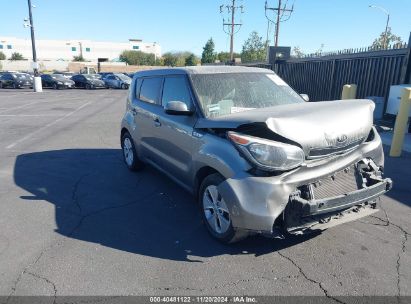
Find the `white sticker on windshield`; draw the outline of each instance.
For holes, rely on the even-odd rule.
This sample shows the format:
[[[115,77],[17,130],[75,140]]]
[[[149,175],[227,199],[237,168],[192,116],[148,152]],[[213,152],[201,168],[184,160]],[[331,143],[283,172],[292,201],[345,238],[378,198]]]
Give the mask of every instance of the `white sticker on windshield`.
[[[221,109],[220,108],[219,104],[211,104],[206,107],[208,107],[208,111],[211,112],[217,112]]]
[[[255,108],[239,107],[231,107],[231,114],[242,112],[255,109]]]
[[[280,86],[288,86],[286,82],[279,77],[278,75],[274,74],[267,74],[265,75],[277,85]]]

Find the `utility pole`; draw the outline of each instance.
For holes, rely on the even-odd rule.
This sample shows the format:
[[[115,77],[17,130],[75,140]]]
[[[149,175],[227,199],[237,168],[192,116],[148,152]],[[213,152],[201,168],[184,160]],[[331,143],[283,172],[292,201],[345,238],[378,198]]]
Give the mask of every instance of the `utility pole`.
[[[30,27],[31,33],[32,51],[33,58],[34,72],[34,76],[38,76],[38,69],[36,65],[37,63],[37,59],[35,41],[34,28],[32,14],[32,7],[31,0],[28,0],[29,16]]]
[[[37,58],[35,42],[34,27],[33,19],[32,14],[32,8],[35,7],[31,4],[31,0],[28,0],[29,16],[29,24],[25,23],[23,27],[30,27],[31,33],[32,52],[33,58],[33,64],[34,80],[34,84],[33,84],[35,93],[36,92],[42,92],[42,86],[41,79],[39,76]],[[27,22],[27,19],[25,19],[25,22]]]
[[[236,12],[239,8],[243,14],[244,10],[244,5],[236,6],[236,0],[231,0],[231,4],[229,5],[221,5],[220,8],[220,13],[223,13],[225,7],[226,10],[227,8],[227,14],[231,14],[231,18],[229,17],[227,21],[227,23],[224,17],[223,20],[223,28],[224,32],[230,36],[230,60],[233,61],[234,59],[234,36],[240,29],[242,25],[242,24],[241,20],[240,23],[235,23]]]
[[[265,3],[265,15],[269,22],[271,22],[275,24],[274,44],[277,48],[278,44],[279,36],[280,23],[289,20],[293,11],[294,11],[294,2],[290,8],[287,7],[288,3],[288,0],[284,3],[286,4],[282,5],[282,0],[278,0],[278,7],[270,7],[269,8],[267,0]],[[270,11],[275,12],[276,17],[275,21],[270,18],[267,14],[267,11]]]

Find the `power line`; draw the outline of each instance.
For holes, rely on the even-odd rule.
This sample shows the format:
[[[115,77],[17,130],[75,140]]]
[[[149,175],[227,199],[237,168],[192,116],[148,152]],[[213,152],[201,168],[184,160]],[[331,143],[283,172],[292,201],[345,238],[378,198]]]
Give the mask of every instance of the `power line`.
[[[237,6],[235,1],[243,1],[241,0],[231,0],[231,4],[228,4],[224,5],[224,4],[220,5],[220,13],[223,14],[227,9],[227,12],[228,16],[226,21],[226,18],[223,18],[223,30],[226,34],[230,36],[230,59],[232,62],[234,58],[233,54],[234,36],[240,29],[242,25],[242,21],[240,19],[240,23],[235,23],[236,13],[239,9],[241,14],[244,13],[244,6],[242,5]]]
[[[265,15],[268,21],[274,24],[275,24],[274,44],[277,48],[278,44],[279,34],[280,23],[289,20],[294,10],[294,1],[290,9],[288,6],[288,0],[285,1],[285,4],[282,4],[283,0],[278,0],[278,6],[276,7],[270,7],[269,8],[267,0],[265,3]],[[272,11],[277,19],[274,20],[267,15],[268,11]]]

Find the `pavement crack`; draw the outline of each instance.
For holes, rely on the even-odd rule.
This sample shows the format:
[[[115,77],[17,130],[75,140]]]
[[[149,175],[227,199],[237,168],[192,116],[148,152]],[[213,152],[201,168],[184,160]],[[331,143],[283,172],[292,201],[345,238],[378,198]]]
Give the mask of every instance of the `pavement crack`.
[[[67,236],[72,237],[76,231],[80,228],[85,219],[87,219],[87,218],[98,214],[109,210],[112,210],[125,207],[139,203],[157,194],[157,191],[154,191],[144,197],[137,200],[134,200],[127,203],[115,206],[112,206],[104,208],[98,210],[87,214],[81,217],[81,218],[77,224]]]
[[[400,272],[401,266],[401,255],[405,254],[406,248],[406,243],[408,240],[408,236],[410,233],[403,228],[403,227],[392,222],[391,222],[389,217],[385,209],[381,208],[384,211],[385,215],[385,219],[377,216],[371,215],[370,217],[377,219],[384,223],[384,224],[385,225],[369,223],[373,225],[388,226],[393,226],[400,230],[403,236],[403,240],[401,244],[401,248],[399,251],[397,255],[396,265],[397,283],[396,281],[397,289],[397,297],[401,296],[401,276]]]
[[[397,294],[399,298],[401,295],[401,276],[400,272],[401,264],[401,255],[405,254],[406,250],[406,243],[408,240],[408,234],[405,230],[398,226],[397,227],[402,231],[403,235],[403,239],[401,249],[398,253],[397,256],[396,266],[397,276]]]
[[[92,173],[86,173],[88,174],[84,174],[77,179],[73,186],[71,196],[72,202],[76,205],[79,210],[80,217],[82,214],[82,210],[81,206],[79,202],[78,192],[79,186],[85,177],[89,176]]]
[[[79,229],[83,222],[86,218],[106,211],[126,207],[135,204],[139,203],[157,194],[158,190],[156,190],[142,198],[120,205],[103,208],[98,210],[82,216],[75,227],[67,235],[68,237],[72,237],[78,228]],[[10,293],[6,299],[6,304],[10,301],[11,297],[15,294],[17,287],[21,280],[24,274],[28,273],[30,268],[37,264],[38,262],[46,252],[55,246],[61,245],[65,241],[61,239],[61,241],[53,243],[43,249],[34,261],[28,264],[18,276],[14,282]],[[72,194],[75,195],[76,191],[75,189],[78,188],[78,184],[80,184],[82,178],[84,178],[87,174],[77,180],[77,187],[74,187]],[[141,179],[137,182],[137,186],[139,186]]]
[[[30,275],[38,279],[40,279],[46,282],[52,286],[54,291],[53,299],[53,303],[57,302],[56,301],[57,293],[57,288],[55,284],[50,280],[45,277],[43,277],[37,274],[30,272],[27,271],[26,274]]]
[[[307,276],[307,275],[299,265],[291,258],[285,255],[279,251],[276,252],[283,258],[287,260],[293,264],[298,270],[303,277],[308,281],[313,283],[319,286],[319,287],[327,298],[334,300],[335,302],[344,304],[346,303],[330,295],[329,294],[327,290],[323,287],[322,283],[315,280]]]

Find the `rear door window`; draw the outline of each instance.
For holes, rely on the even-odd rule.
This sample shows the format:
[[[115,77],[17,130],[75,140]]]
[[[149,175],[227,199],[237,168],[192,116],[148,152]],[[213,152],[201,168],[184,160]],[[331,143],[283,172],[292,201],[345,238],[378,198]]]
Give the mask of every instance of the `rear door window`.
[[[144,78],[141,87],[139,97],[139,99],[145,102],[155,104],[160,104],[159,100],[160,98],[160,92],[163,78],[161,77],[154,77],[152,78]]]

